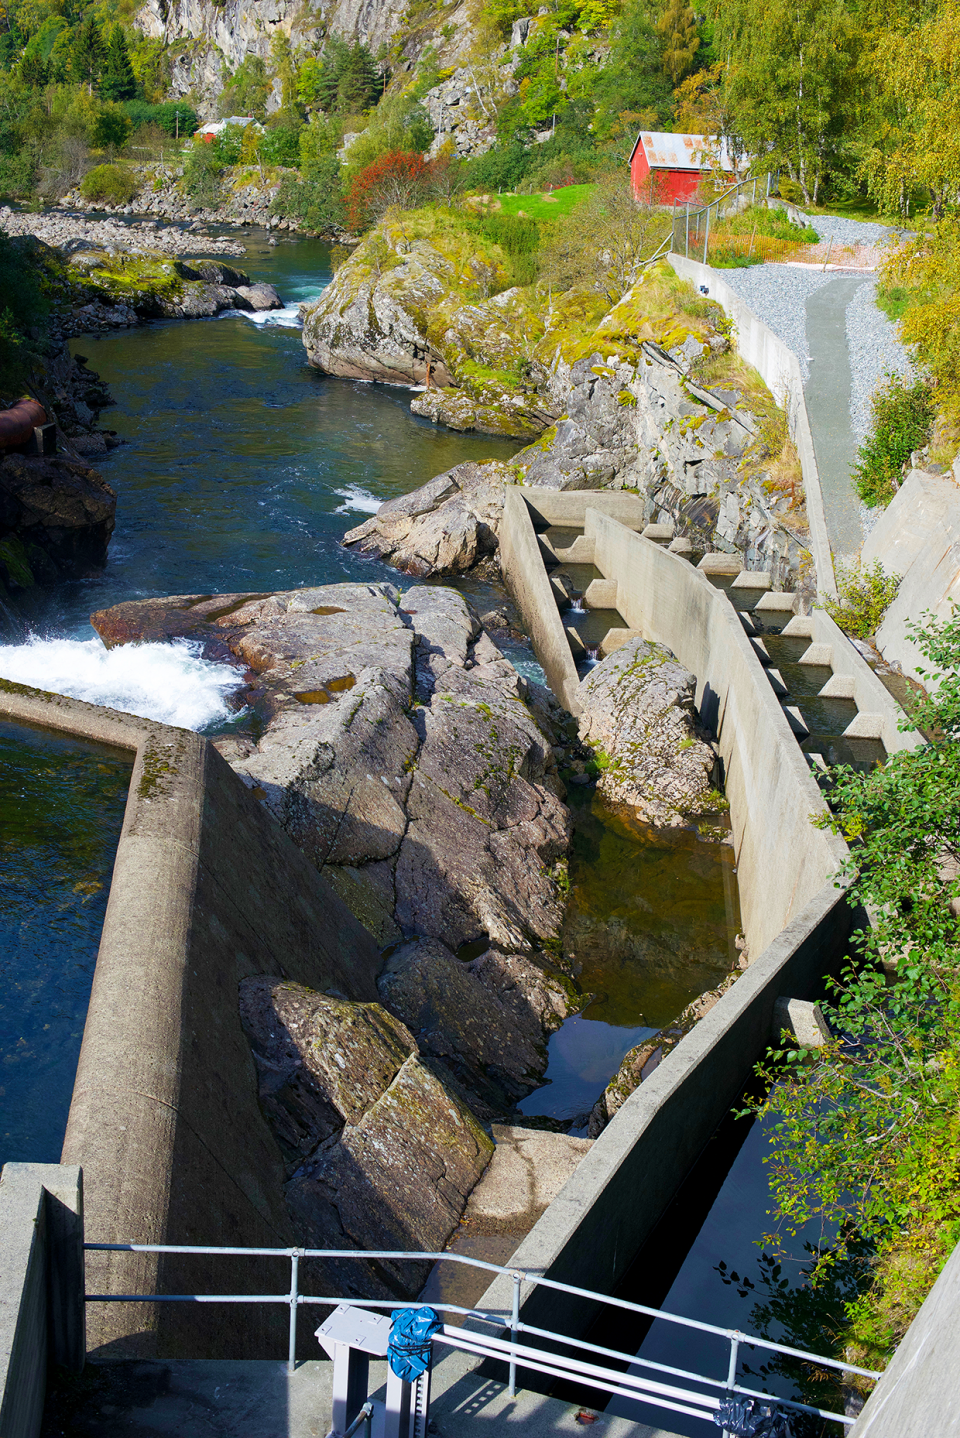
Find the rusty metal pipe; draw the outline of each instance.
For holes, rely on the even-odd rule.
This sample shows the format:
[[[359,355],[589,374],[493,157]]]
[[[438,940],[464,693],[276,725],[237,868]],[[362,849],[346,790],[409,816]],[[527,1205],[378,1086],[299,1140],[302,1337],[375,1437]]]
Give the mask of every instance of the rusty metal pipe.
[[[43,407],[37,401],[24,397],[9,408],[0,412],[0,449],[15,447],[27,443],[31,438],[35,428],[47,423],[47,416]]]

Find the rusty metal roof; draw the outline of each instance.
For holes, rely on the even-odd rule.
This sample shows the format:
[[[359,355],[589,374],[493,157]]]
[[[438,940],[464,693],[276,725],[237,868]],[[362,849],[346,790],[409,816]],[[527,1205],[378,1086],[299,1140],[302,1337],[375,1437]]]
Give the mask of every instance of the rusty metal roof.
[[[736,168],[726,140],[710,135],[702,135],[643,131],[639,135],[630,159],[641,144],[650,169],[675,169],[698,172],[718,168],[723,171],[731,171]]]

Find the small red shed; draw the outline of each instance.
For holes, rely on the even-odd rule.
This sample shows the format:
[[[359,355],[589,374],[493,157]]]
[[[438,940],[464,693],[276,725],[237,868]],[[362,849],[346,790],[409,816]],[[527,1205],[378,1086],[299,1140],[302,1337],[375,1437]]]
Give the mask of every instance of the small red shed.
[[[702,178],[715,171],[730,175],[736,170],[726,142],[715,136],[644,131],[638,137],[630,157],[631,180],[635,197],[640,202],[669,205],[695,198]]]

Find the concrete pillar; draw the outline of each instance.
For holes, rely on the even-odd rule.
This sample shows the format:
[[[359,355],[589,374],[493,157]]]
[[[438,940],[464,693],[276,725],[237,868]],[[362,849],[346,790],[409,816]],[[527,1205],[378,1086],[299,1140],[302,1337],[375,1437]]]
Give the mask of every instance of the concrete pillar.
[[[4,1438],[36,1438],[42,1422],[49,1361],[79,1372],[85,1359],[82,1174],[78,1166],[7,1163],[0,1177],[0,1232],[3,1236],[0,1252],[0,1432]]]

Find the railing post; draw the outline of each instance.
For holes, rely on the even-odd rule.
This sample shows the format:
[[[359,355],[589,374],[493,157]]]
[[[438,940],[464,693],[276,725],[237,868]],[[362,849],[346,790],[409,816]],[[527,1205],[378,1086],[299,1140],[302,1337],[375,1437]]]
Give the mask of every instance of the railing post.
[[[291,1255],[291,1276],[289,1302],[288,1374],[294,1374],[296,1365],[297,1312],[298,1306],[298,1267],[300,1254],[300,1250],[292,1250]]]
[[[735,1331],[729,1334],[730,1350],[726,1387],[732,1399],[735,1387],[738,1363],[740,1335]],[[724,1428],[723,1438],[730,1438],[728,1431]]]
[[[515,1271],[513,1275],[513,1289],[511,1327],[511,1342],[516,1345],[518,1334],[520,1289],[522,1275]],[[513,1353],[509,1367],[509,1396],[512,1398],[516,1396],[516,1357]]]

